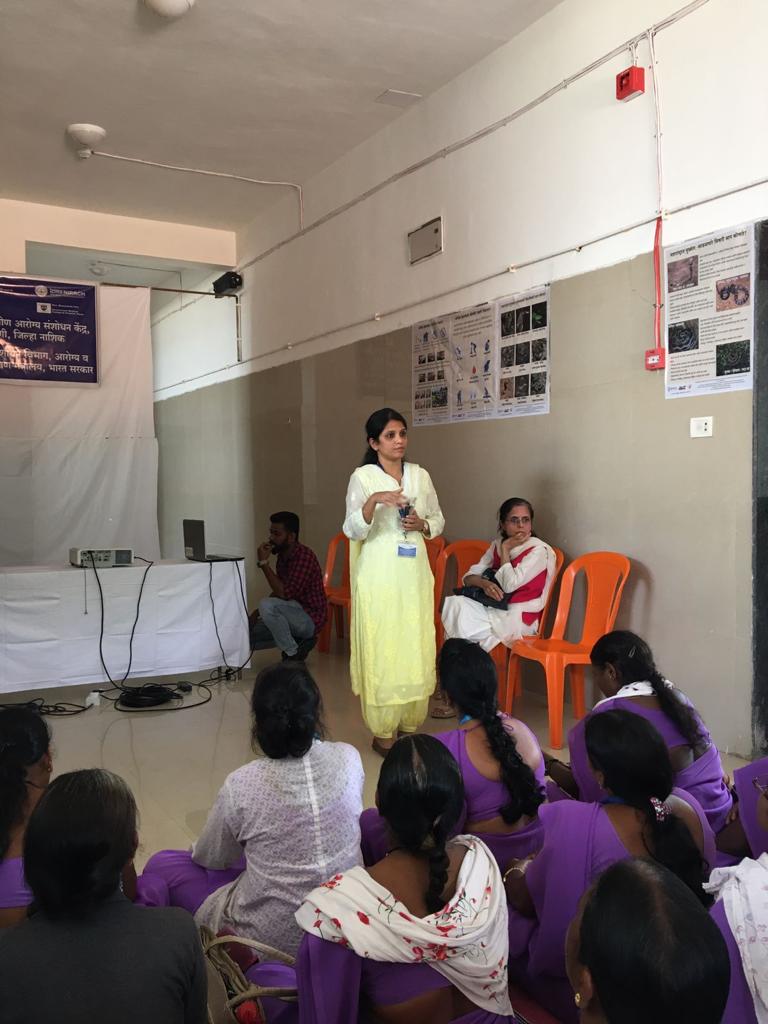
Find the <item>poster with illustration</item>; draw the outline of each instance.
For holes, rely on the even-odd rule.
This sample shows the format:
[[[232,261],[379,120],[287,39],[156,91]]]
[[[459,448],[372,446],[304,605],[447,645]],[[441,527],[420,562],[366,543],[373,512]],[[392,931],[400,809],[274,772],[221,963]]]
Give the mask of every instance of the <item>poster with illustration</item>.
[[[550,336],[549,287],[544,286],[524,294],[500,300],[497,306],[497,319],[499,342],[497,416],[504,417],[543,414],[549,413],[550,376],[549,357]]]
[[[751,389],[753,376],[754,317],[753,287],[754,277],[754,230],[752,225],[744,225],[664,248],[664,341],[667,351],[665,382],[666,398],[675,398]]]
[[[449,391],[451,387],[451,314],[417,324],[412,327],[412,389],[413,401],[412,420],[414,425],[422,425],[448,422],[450,418]]]
[[[497,346],[496,341],[495,308],[493,304],[485,303],[453,314],[451,355],[453,384],[451,407],[451,420],[456,421],[494,417],[496,413]]]

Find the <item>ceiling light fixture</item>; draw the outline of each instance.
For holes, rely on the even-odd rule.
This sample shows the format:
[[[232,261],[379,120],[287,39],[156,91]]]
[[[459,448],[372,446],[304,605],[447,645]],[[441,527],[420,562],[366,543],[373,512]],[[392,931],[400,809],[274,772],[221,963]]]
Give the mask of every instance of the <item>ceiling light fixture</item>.
[[[144,0],[145,6],[161,16],[170,19],[177,18],[185,14],[194,6],[195,0]]]
[[[106,138],[106,131],[99,126],[86,123],[75,123],[68,126],[66,130],[68,135],[80,147],[76,154],[82,159],[87,159],[93,155],[94,148]]]

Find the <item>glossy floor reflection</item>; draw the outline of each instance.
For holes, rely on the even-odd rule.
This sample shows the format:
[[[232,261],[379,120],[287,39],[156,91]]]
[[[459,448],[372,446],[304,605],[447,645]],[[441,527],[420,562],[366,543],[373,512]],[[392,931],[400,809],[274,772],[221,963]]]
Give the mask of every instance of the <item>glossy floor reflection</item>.
[[[202,827],[211,804],[226,775],[251,758],[249,699],[255,672],[275,660],[274,650],[254,654],[253,666],[240,681],[211,684],[212,700],[203,706],[171,712],[119,712],[106,702],[72,718],[48,718],[53,734],[55,773],[86,767],[103,766],[123,776],[134,791],[140,811],[140,847],[136,864],[139,868],[154,851],[167,848],[188,848]],[[352,743],[360,750],[366,772],[365,803],[372,806],[381,759],[370,749],[371,738],[363,724],[357,699],[351,693],[346,649],[341,648],[324,655],[314,651],[307,662],[322,691],[329,738]],[[530,693],[516,703],[515,714],[527,723],[545,745],[547,736],[546,706],[541,696]],[[90,688],[82,687],[7,695],[8,703],[42,695],[49,704],[57,700],[83,701]],[[455,727],[456,721],[426,720],[423,732]],[[729,756],[723,760],[728,771],[745,762]],[[200,698],[196,690],[185,699],[188,706]],[[573,723],[566,705],[566,730]],[[206,676],[186,677],[194,682]]]

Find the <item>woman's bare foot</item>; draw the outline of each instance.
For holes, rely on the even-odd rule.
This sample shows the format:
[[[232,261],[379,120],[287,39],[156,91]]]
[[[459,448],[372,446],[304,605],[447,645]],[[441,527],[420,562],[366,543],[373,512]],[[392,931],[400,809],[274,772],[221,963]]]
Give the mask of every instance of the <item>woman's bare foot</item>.
[[[386,757],[388,753],[391,749],[394,743],[393,739],[387,739],[376,737],[374,737],[372,743],[372,749],[382,757]]]
[[[433,703],[430,712],[430,717],[437,719],[450,719],[456,717],[456,711],[445,696],[442,691],[438,690],[433,697]]]

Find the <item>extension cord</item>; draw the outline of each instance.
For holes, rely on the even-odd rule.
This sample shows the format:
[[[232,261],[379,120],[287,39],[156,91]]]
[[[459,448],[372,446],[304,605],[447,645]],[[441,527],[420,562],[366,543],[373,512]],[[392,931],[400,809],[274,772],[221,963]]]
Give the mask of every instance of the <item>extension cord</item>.
[[[125,707],[134,708],[149,708],[163,705],[173,700],[178,699],[178,695],[170,688],[155,684],[148,684],[139,688],[123,690],[118,702]]]

